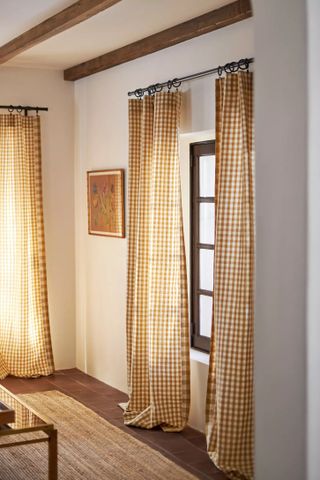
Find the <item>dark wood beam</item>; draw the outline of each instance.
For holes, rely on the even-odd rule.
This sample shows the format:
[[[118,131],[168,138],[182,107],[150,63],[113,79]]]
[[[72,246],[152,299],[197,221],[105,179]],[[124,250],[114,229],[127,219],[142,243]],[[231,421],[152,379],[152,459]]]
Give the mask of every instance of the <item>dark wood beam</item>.
[[[130,44],[70,68],[64,71],[64,80],[74,81],[121,64],[169,47],[193,38],[221,28],[232,24],[252,16],[252,10],[250,0],[236,0],[236,1],[202,15]]]
[[[0,47],[0,64],[5,62],[26,50],[70,28],[106,9],[119,2],[121,0],[80,0],[54,15]]]

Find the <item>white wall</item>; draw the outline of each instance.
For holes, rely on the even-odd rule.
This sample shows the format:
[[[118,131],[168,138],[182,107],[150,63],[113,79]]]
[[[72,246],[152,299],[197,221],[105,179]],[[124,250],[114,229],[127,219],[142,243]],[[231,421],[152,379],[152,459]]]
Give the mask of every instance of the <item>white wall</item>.
[[[153,83],[207,69],[239,58],[253,55],[253,37],[252,20],[248,20],[189,41],[76,82],[75,92],[76,106],[76,194],[76,301],[77,335],[77,367],[121,390],[127,391],[126,372],[125,319],[126,287],[126,266],[127,244],[126,240],[87,235],[86,174],[86,170],[109,168],[127,168],[128,150],[127,91]],[[214,130],[214,93],[213,76],[183,85],[184,96],[182,134]],[[192,390],[191,423],[199,429],[203,429],[204,417],[207,366],[192,360]],[[185,204],[185,218],[189,214]]]
[[[7,104],[48,106],[50,112],[41,114],[44,215],[46,246],[50,322],[56,368],[71,368],[75,366],[75,356],[74,259],[74,179],[73,90],[73,84],[64,82],[62,72],[0,67],[0,104]]]
[[[308,120],[309,130],[308,134],[309,150],[308,181],[308,284],[308,336],[307,340],[308,350],[308,437],[307,441],[308,447],[308,480],[319,480],[320,458],[319,454],[320,436],[320,352],[319,344],[320,334],[320,297],[319,293],[320,279],[320,169],[320,91],[319,87],[320,69],[319,55],[320,49],[320,0],[308,0],[307,4],[308,46]]]
[[[307,133],[306,26],[305,2],[301,0],[254,0],[254,14],[256,63],[255,68],[256,148],[257,267],[256,281],[255,364],[256,424],[256,480],[306,480],[306,288],[307,274]],[[313,88],[319,89],[317,78]],[[319,203],[315,207],[319,216]]]

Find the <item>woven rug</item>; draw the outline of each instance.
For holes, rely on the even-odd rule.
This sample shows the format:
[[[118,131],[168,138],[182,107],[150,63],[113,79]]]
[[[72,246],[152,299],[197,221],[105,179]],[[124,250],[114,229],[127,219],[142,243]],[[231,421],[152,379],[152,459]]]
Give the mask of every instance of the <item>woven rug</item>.
[[[103,419],[92,411],[73,399],[57,391],[22,395],[23,399],[35,410],[53,422],[58,431],[59,473],[59,480],[132,480],[196,480],[194,476],[148,446]],[[0,449],[0,480],[41,480],[47,479],[47,444],[42,444]]]

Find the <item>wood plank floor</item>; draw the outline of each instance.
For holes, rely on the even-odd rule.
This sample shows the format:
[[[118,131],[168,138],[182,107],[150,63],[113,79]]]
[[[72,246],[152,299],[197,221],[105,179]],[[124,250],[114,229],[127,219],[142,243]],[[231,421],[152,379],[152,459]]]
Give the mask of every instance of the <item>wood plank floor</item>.
[[[116,426],[162,453],[165,456],[192,473],[201,480],[226,480],[225,476],[211,462],[206,452],[205,436],[188,426],[182,433],[164,433],[161,429],[148,430],[123,426],[122,412],[117,403],[127,401],[127,395],[120,391],[111,387],[76,369],[58,371],[52,376],[35,379],[20,379],[12,377],[8,377],[0,383],[14,393],[18,394],[52,390],[58,390],[82,403]]]

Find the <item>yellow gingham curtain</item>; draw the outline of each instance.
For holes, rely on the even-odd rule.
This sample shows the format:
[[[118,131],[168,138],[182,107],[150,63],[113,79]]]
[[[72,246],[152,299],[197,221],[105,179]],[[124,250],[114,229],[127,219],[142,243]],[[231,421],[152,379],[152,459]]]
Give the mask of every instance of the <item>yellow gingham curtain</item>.
[[[206,422],[207,447],[210,458],[231,479],[253,479],[253,334],[254,308],[253,304],[255,235],[254,202],[254,158],[253,135],[253,74],[249,72],[236,73],[216,80],[216,228],[213,321],[207,399]]]
[[[49,327],[43,219],[40,135],[40,117],[25,117],[18,115],[0,115],[0,379],[9,374],[19,377],[28,377],[51,374],[54,368]]]
[[[129,401],[124,412],[125,424],[148,428],[159,425],[166,431],[181,431],[187,422],[189,410],[189,335],[185,252],[183,235],[178,138],[181,97],[180,92],[168,93],[163,92],[140,100],[129,100],[129,237],[127,315],[127,350]]]

